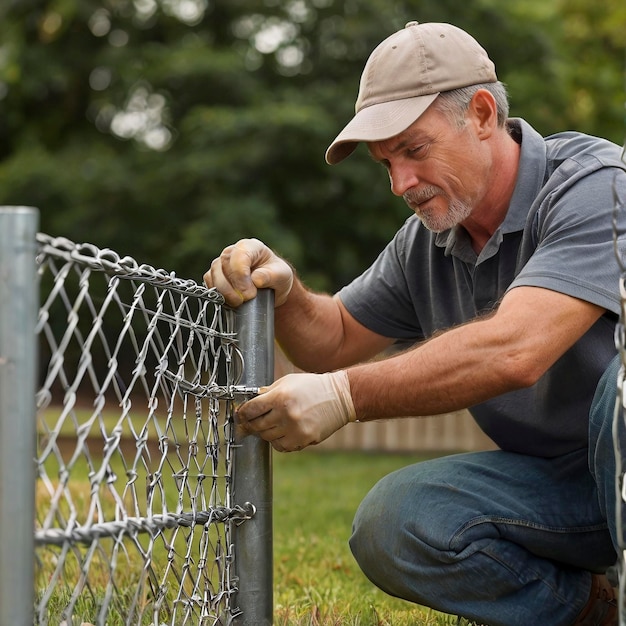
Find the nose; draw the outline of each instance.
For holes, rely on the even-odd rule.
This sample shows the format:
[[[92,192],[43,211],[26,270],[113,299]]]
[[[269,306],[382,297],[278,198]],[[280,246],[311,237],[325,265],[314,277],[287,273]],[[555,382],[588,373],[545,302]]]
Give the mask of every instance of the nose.
[[[394,195],[402,197],[407,190],[417,186],[419,182],[419,179],[414,169],[408,165],[401,164],[389,165],[388,171],[390,182],[391,190]]]

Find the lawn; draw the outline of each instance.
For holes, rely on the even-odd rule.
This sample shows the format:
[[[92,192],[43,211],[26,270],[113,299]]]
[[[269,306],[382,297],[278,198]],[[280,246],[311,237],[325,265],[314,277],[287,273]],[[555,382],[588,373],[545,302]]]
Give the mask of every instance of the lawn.
[[[456,619],[388,596],[373,586],[360,571],[349,550],[348,543],[353,516],[361,500],[378,479],[396,469],[425,458],[415,455],[378,454],[363,452],[321,452],[312,448],[299,453],[273,454],[274,488],[274,588],[275,626],[442,626],[456,623]],[[76,503],[89,501],[90,486],[87,467],[76,466],[72,488]],[[53,457],[47,461],[48,470],[53,474],[58,471]],[[169,506],[173,507],[177,493],[168,493]],[[123,478],[124,468],[114,470]]]
[[[361,499],[380,477],[396,469],[419,460],[417,456],[362,453],[313,452],[308,450],[300,453],[274,454],[274,580],[275,624],[305,626],[440,626],[457,623],[455,619],[388,596],[373,586],[360,571],[349,550],[348,543],[353,515]]]

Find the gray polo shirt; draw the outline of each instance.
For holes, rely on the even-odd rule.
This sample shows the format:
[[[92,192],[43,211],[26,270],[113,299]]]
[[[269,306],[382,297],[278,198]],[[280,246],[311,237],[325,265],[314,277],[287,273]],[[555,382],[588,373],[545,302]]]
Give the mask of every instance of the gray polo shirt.
[[[504,221],[477,257],[463,228],[456,228],[437,234],[428,231],[415,215],[409,218],[370,268],[338,293],[344,305],[359,322],[378,333],[407,343],[429,338],[435,331],[453,327],[494,309],[507,290],[523,285],[546,288],[597,304],[608,312],[531,388],[504,394],[469,409],[479,426],[503,449],[547,457],[560,455],[588,445],[588,414],[596,384],[615,352],[614,330],[620,310],[619,271],[613,244],[614,188],[621,198],[626,198],[626,167],[620,158],[621,148],[607,141],[570,131],[543,138],[522,119],[509,120],[510,133],[521,143],[521,158],[516,187]],[[619,214],[619,232],[626,233],[626,215]],[[626,250],[626,238],[620,238],[620,249]]]

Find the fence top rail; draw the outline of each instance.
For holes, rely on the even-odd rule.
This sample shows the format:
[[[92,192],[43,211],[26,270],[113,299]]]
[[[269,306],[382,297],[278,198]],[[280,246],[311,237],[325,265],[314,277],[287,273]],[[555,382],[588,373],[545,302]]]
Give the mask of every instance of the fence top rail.
[[[42,233],[37,233],[37,239],[40,255],[61,259],[65,261],[76,261],[96,271],[101,271],[107,274],[129,279],[145,282],[172,290],[192,297],[205,298],[215,304],[224,305],[224,298],[215,288],[209,289],[191,279],[179,279],[174,273],[145,264],[138,264],[136,260],[129,256],[121,256],[116,252],[107,248],[101,249],[90,243],[77,244],[64,237],[55,237]]]

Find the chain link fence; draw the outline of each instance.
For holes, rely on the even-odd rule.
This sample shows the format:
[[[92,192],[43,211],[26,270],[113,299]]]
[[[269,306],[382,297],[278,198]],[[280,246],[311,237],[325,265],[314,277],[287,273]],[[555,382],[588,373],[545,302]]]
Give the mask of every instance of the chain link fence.
[[[240,311],[229,310],[217,292],[104,249],[38,234],[36,267],[41,301],[36,325],[39,371],[36,398],[34,521],[34,594],[30,607],[34,624],[168,625],[269,624],[271,620],[271,479],[267,444],[238,437],[232,414],[236,405],[255,393],[255,386],[271,383],[273,330],[271,294],[267,293]],[[2,584],[15,564],[2,563]],[[2,440],[3,451],[12,442]]]

